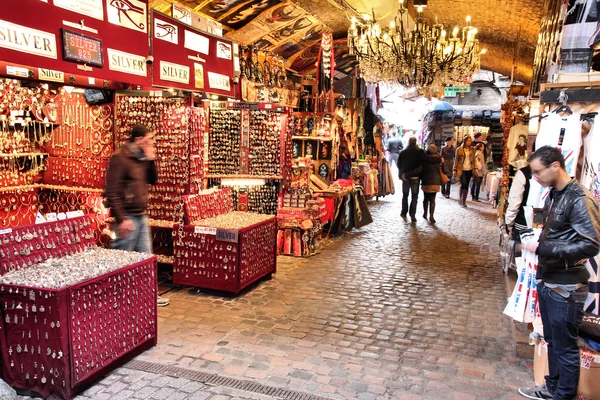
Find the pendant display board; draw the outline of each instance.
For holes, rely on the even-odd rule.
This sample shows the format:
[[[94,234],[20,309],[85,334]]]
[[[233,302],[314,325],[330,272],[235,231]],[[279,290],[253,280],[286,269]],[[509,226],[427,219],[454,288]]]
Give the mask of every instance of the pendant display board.
[[[247,185],[241,184],[232,188],[234,207],[237,208],[241,190],[247,194],[247,211],[275,215],[281,195],[281,188],[289,184],[292,158],[291,124],[292,120],[282,107],[269,103],[236,103],[212,102],[210,112],[209,151],[209,164],[208,187],[221,187],[221,179],[264,179],[266,184],[258,186],[252,186],[250,181]]]
[[[181,196],[196,193],[202,188],[204,176],[204,110],[200,108],[184,106],[182,101],[160,96],[147,96],[124,94],[117,94],[116,99],[117,118],[116,123],[116,141],[118,148],[128,141],[131,128],[136,124],[142,124],[155,130],[156,154],[156,163],[158,178],[157,184],[151,186],[148,207],[150,218],[160,221],[178,222],[181,215],[180,202]]]

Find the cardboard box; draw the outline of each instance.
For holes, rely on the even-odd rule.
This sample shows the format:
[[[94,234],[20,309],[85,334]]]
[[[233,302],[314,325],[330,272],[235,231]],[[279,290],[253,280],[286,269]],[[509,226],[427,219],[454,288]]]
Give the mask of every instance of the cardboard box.
[[[592,352],[585,350],[581,350],[581,361],[580,376],[578,388],[578,398],[585,400],[589,399],[590,400],[600,399],[600,353]]]
[[[581,358],[580,377],[578,387],[578,400],[595,400],[600,399],[600,353],[596,353],[585,350],[581,350]],[[534,361],[533,365],[535,385],[541,385],[545,383],[544,377],[548,374],[548,350],[546,342],[542,340],[535,345]]]

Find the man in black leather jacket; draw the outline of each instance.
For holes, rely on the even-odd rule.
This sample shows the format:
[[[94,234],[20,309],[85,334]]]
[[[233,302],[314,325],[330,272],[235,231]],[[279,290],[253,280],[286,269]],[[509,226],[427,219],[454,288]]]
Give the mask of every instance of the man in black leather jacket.
[[[538,267],[537,271],[539,307],[543,324],[544,338],[548,345],[549,375],[545,376],[546,384],[535,388],[519,389],[520,394],[530,399],[572,400],[576,398],[579,378],[580,350],[577,342],[578,332],[584,313],[583,307],[588,294],[587,282],[590,277],[585,265],[587,260],[597,255],[600,250],[600,212],[598,204],[592,195],[578,182],[570,177],[565,169],[565,162],[560,150],[549,146],[544,146],[532,154],[530,161],[532,175],[541,185],[553,188],[546,200],[543,215],[543,228],[538,242],[524,242],[521,248],[538,254]]]
[[[399,176],[402,181],[402,192],[403,190],[401,216],[405,220],[409,212],[412,223],[416,223],[416,213],[419,189],[420,176],[423,166],[423,161],[425,157],[425,152],[417,146],[417,141],[416,137],[411,137],[406,148],[400,152],[398,160]],[[408,200],[409,192],[411,196],[410,209]]]

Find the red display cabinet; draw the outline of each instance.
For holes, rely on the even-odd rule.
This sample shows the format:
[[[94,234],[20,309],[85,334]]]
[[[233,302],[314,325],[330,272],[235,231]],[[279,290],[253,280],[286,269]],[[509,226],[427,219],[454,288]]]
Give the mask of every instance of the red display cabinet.
[[[141,352],[155,345],[157,341],[157,258],[154,256],[143,261],[70,286],[54,289],[5,284],[0,284],[0,342],[2,354],[2,378],[16,389],[31,390],[46,398],[70,399],[95,380]],[[91,234],[89,219],[79,217],[67,220],[15,228],[0,232],[0,238],[5,256],[8,247],[19,255],[19,262],[11,255],[14,264],[3,265],[2,274],[13,268],[27,268],[30,260],[37,264],[50,257],[72,254],[88,247]],[[34,228],[38,237],[32,237]]]
[[[176,225],[174,229],[174,265],[173,280],[175,284],[237,293],[249,285],[264,277],[276,272],[276,245],[277,227],[276,216],[259,223],[236,231],[224,230],[208,227],[189,225],[182,226]]]

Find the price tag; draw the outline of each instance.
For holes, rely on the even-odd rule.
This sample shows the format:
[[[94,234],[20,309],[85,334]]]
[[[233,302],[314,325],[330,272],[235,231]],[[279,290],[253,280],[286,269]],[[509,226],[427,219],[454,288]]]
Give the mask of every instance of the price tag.
[[[35,224],[39,224],[47,222],[46,218],[38,211],[35,222]]]
[[[194,229],[194,233],[199,234],[205,234],[212,235],[216,235],[218,229],[214,228],[197,226]]]
[[[65,220],[67,219],[67,215],[64,213],[61,213],[57,214],[57,219],[60,220]]]
[[[83,211],[84,210],[79,210],[75,211],[76,218],[77,217],[81,217],[85,215]]]
[[[12,228],[8,228],[6,229],[0,230],[0,235],[4,235],[7,234],[12,233]]]
[[[47,213],[46,216],[46,220],[49,222],[53,222],[57,221],[57,214],[55,213]]]
[[[268,103],[266,104],[264,104],[264,108],[267,109],[272,109],[272,104]]]
[[[70,218],[74,218],[78,216],[76,211],[71,211],[66,213],[67,218],[72,219]]]

